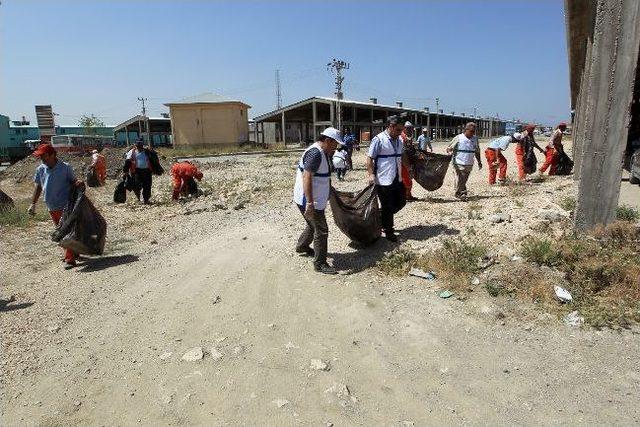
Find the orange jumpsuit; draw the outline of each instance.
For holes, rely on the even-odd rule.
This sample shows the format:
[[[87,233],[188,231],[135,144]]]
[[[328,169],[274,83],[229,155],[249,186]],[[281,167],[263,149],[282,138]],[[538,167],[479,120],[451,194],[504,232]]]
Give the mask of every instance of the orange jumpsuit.
[[[524,164],[524,156],[525,152],[523,144],[519,142],[516,145],[515,151],[516,161],[518,168],[518,177],[521,181],[526,178],[526,174]]]
[[[190,162],[185,161],[176,163],[171,168],[170,174],[171,172],[173,187],[173,192],[172,196],[173,200],[178,200],[180,193],[190,178],[200,181],[204,175],[199,171],[197,167]]]
[[[94,154],[93,158],[93,162],[92,166],[93,166],[97,177],[101,185],[104,185],[106,180],[106,159],[103,155],[99,154]]]
[[[506,178],[507,166],[507,162],[506,158],[501,154],[503,153],[493,149],[487,148],[485,151],[485,156],[487,160],[488,164],[489,176],[489,184],[496,184],[496,178],[498,167],[493,165],[497,161],[499,164],[499,179],[503,182]]]
[[[559,155],[563,148],[561,143],[562,139],[562,132],[560,129],[556,129],[548,145],[545,150],[545,160],[542,166],[540,167],[539,172],[544,173],[549,167],[549,175],[555,175],[557,170]]]
[[[405,189],[405,197],[408,199],[414,199],[411,193],[412,187],[412,180],[409,168],[402,163],[401,169],[402,181],[404,185]],[[412,139],[403,131],[401,135],[401,139],[405,145],[405,153],[407,150],[406,144],[412,144]]]
[[[53,221],[56,226],[58,225],[61,219],[63,212],[63,210],[57,210],[55,211],[49,211],[51,217]],[[64,256],[65,261],[71,263],[75,262],[77,256],[76,255],[71,249],[64,249],[65,257]]]

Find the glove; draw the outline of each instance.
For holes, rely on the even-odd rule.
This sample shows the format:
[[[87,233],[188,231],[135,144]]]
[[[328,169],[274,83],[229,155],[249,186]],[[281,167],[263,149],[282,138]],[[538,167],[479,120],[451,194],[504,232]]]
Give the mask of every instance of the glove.
[[[32,203],[29,207],[27,211],[28,214],[31,215],[35,215],[36,211],[36,209],[35,204]]]

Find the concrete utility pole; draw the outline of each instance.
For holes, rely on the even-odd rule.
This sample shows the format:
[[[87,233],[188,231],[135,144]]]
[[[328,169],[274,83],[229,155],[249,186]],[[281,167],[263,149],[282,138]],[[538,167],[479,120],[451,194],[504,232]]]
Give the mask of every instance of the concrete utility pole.
[[[440,113],[439,104],[439,97],[438,97],[435,99],[436,103],[436,132],[434,140],[437,140],[439,136],[439,117]]]
[[[280,79],[280,74],[279,70],[275,70],[276,88],[276,99],[277,97],[276,105],[276,109],[280,109],[282,106],[281,84]]]
[[[332,61],[327,64],[327,68],[331,73],[335,75],[335,86],[336,90],[335,94],[337,99],[337,129],[342,131],[342,120],[341,107],[340,103],[343,98],[342,86],[344,79],[342,75],[342,71],[350,68],[350,64],[346,62],[341,60],[336,60],[335,57]]]
[[[146,115],[146,104],[145,104],[148,99],[149,98],[142,97],[138,97],[137,99],[142,105],[142,113],[145,123],[145,128],[147,140],[149,144],[150,148],[152,145],[150,136],[149,123],[148,119]]]

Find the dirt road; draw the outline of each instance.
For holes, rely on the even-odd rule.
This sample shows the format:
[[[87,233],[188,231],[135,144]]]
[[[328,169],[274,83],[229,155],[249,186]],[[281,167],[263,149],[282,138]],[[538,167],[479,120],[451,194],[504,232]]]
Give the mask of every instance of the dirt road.
[[[330,252],[335,266],[349,273],[331,277],[313,273],[308,259],[293,254],[292,245],[303,224],[290,202],[291,168],[295,155],[212,164],[208,174],[233,183],[237,175],[251,176],[254,196],[241,207],[228,195],[209,196],[184,205],[114,206],[108,203],[111,187],[93,193],[110,224],[107,255],[68,272],[62,269],[58,249],[47,242],[49,223],[2,239],[2,292],[34,305],[0,313],[3,358],[2,425],[381,425],[634,424],[640,422],[638,354],[640,347],[637,331],[614,332],[569,328],[549,316],[528,307],[514,316],[499,316],[503,302],[477,292],[467,299],[439,299],[436,292],[443,284],[412,278],[391,278],[380,275],[373,265],[395,246],[383,240],[368,250],[356,250],[331,223]],[[510,194],[507,188],[487,188],[484,174],[474,173],[471,185],[481,209],[488,213],[499,207],[513,213],[514,223],[494,227],[486,219],[469,219],[466,205],[451,199],[451,179],[429,200],[410,204],[398,218],[403,246],[425,249],[455,234],[478,233],[504,252],[515,251],[517,238],[527,233],[539,207],[554,205],[573,189],[570,177],[554,179],[534,187],[524,196]],[[347,188],[361,187],[365,174],[360,170],[348,175]],[[182,357],[193,348],[203,349],[202,360],[184,361]],[[266,198],[256,187],[275,189]],[[166,177],[155,188],[166,190]],[[416,190],[417,197],[426,197],[426,191]]]

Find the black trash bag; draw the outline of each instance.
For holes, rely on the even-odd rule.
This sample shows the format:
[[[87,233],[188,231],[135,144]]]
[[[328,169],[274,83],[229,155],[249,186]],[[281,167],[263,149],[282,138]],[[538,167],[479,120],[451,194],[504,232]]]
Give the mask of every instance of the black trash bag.
[[[443,184],[452,156],[428,152],[420,150],[416,150],[416,154],[409,158],[413,168],[415,181],[428,191],[434,191],[440,188]]]
[[[536,172],[537,168],[537,159],[533,150],[533,146],[529,146],[523,157],[524,168],[525,174],[531,174]]]
[[[181,191],[181,192],[183,196],[194,195],[192,196],[197,196],[198,194],[198,186],[196,180],[191,177],[186,180],[185,186],[184,184]]]
[[[96,172],[94,167],[89,167],[86,174],[85,181],[87,186],[92,187],[99,187],[100,183]]]
[[[160,161],[158,155],[156,151],[151,149],[147,149],[144,151],[146,151],[150,164],[150,168],[153,174],[158,176],[163,174],[164,170],[160,163]]]
[[[374,185],[370,185],[359,192],[344,192],[336,190],[331,187],[329,200],[334,220],[339,229],[352,240],[361,244],[368,245],[374,243],[381,235],[381,222],[376,189]]]
[[[124,183],[125,189],[128,191],[139,191],[141,188],[141,183],[137,180],[135,176],[131,176],[130,174],[126,174],[123,181]]]
[[[4,192],[0,190],[0,212],[2,212],[10,210],[14,208],[15,207],[13,199],[5,193]]]
[[[126,194],[127,190],[126,187],[125,180],[121,180],[123,181],[119,182],[114,191],[113,197],[113,201],[116,203],[125,203],[126,201]]]
[[[64,210],[58,226],[51,236],[52,240],[56,242],[65,249],[69,249],[78,254],[95,255],[101,255],[104,249],[106,238],[107,225],[105,220],[85,194],[84,190],[75,190],[73,194]]]
[[[556,175],[569,175],[572,173],[572,169],[574,165],[574,163],[564,151],[558,154],[559,158],[558,157],[558,162],[556,170]]]

